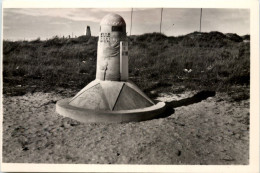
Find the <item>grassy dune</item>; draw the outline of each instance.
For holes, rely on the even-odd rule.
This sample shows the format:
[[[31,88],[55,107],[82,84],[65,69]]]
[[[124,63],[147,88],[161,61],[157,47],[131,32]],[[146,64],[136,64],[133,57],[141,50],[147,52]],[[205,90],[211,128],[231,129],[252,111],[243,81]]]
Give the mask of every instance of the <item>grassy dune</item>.
[[[213,90],[231,93],[240,93],[237,100],[249,98],[250,68],[250,36],[248,35],[241,37],[235,34],[223,34],[219,32],[201,33],[195,32],[184,36],[174,37],[168,37],[162,34],[154,33],[137,36],[132,36],[128,38],[129,44],[129,65],[130,79],[133,81],[148,94],[154,90],[160,90],[176,92],[180,92],[186,89],[207,90]],[[43,91],[54,91],[58,88],[71,89],[79,90],[95,78],[96,65],[97,37],[82,37],[68,39],[55,37],[49,40],[17,41],[14,42],[6,40],[3,43],[3,70],[4,94],[9,95],[22,95],[28,92]]]

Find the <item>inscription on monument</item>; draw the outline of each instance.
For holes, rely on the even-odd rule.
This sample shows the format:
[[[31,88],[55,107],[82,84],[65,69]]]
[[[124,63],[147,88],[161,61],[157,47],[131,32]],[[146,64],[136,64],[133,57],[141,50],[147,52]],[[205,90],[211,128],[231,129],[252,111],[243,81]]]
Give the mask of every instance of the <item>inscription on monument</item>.
[[[101,33],[100,38],[100,42],[110,42],[110,33]]]

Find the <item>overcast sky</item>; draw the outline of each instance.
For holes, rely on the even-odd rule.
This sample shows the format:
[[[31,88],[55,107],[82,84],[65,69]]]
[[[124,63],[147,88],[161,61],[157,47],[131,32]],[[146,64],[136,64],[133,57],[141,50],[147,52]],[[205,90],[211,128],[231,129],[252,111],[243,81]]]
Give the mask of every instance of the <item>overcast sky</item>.
[[[128,35],[130,32],[131,8],[112,9],[90,8],[81,9],[79,8],[7,8],[3,10],[3,26],[4,30],[2,38],[12,40],[35,39],[39,37],[42,39],[51,38],[56,35],[61,36],[80,36],[85,34],[87,24],[91,27],[91,34],[97,37],[100,20],[108,13],[113,12],[122,16],[126,21]],[[208,9],[210,8],[202,10],[202,32],[219,31],[225,33],[236,33],[240,35],[250,34],[250,11],[246,9]],[[200,8],[163,8],[162,32],[168,36],[175,36],[187,34],[199,30]],[[145,8],[147,9],[135,8],[133,14],[132,35],[139,35],[144,33],[159,32],[160,28],[160,20],[161,8]]]

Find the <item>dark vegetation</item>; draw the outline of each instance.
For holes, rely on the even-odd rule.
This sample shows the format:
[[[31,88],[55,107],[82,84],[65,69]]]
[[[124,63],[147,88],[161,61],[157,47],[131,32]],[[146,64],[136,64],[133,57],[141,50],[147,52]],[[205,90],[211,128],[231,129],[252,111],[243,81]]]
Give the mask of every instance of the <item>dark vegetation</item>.
[[[249,98],[250,70],[250,36],[246,35],[241,37],[235,34],[225,34],[218,32],[203,33],[195,32],[184,36],[174,37],[168,37],[162,34],[156,33],[146,34],[138,36],[132,36],[128,38],[129,46],[129,65],[130,79],[143,89],[147,93],[157,90],[170,91],[177,93],[182,92],[186,89],[207,90],[211,90],[225,92],[235,95],[234,98],[239,100]],[[21,95],[28,92],[43,91],[55,91],[59,89],[68,89],[77,90],[81,89],[91,81],[95,79],[97,51],[97,37],[89,37],[82,36],[77,38],[61,38],[55,37],[49,40],[17,41],[14,42],[5,40],[3,43],[3,80],[4,84],[3,93],[9,95]]]

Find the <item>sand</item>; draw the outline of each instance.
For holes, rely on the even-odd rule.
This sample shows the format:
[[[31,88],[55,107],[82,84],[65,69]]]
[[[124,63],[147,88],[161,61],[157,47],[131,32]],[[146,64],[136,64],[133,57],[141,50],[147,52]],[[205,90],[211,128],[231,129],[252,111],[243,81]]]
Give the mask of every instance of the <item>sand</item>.
[[[217,93],[215,97],[210,97],[200,102],[184,106],[176,107],[174,113],[168,117],[139,122],[112,124],[96,124],[98,123],[84,124],[61,116],[55,113],[55,104],[58,100],[69,97],[77,92],[67,91],[68,92],[50,93],[42,93],[26,94],[22,96],[4,96],[3,103],[4,107],[3,136],[3,162],[14,163],[74,163],[97,164],[197,164],[215,165],[217,164],[249,164],[249,100],[243,100],[238,102],[234,102],[227,96],[223,93]],[[157,100],[165,101],[180,100],[194,95],[196,91],[190,91],[182,94],[162,93]]]

